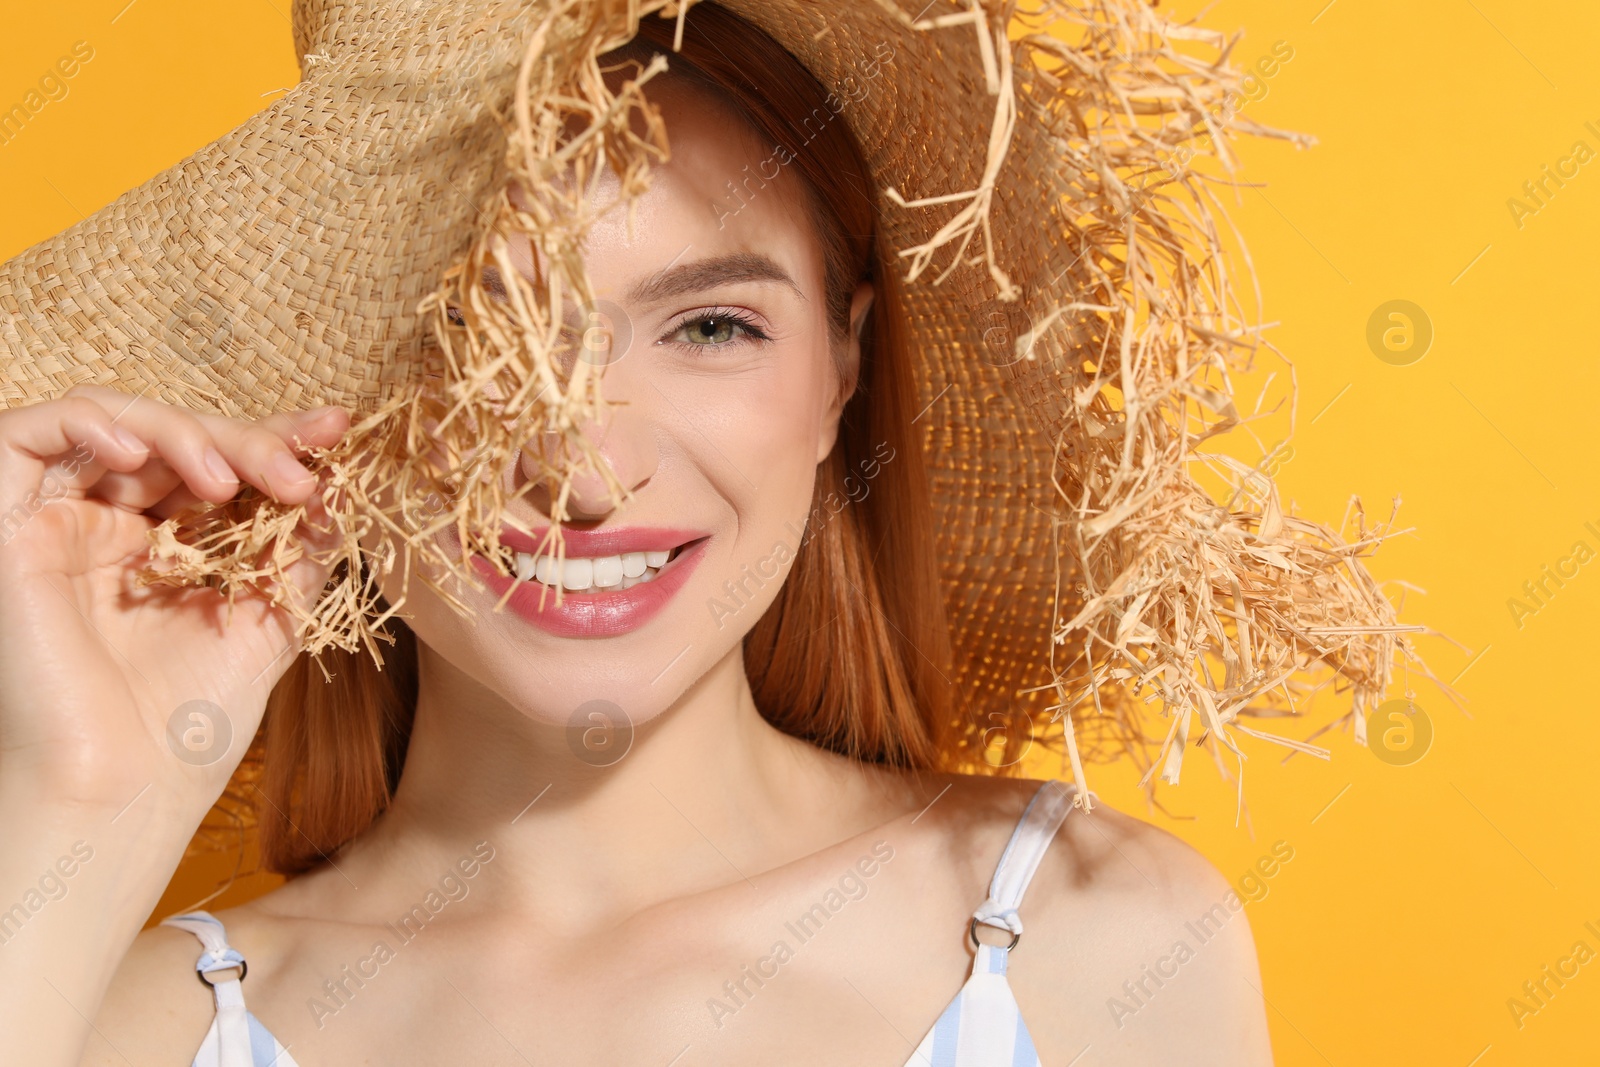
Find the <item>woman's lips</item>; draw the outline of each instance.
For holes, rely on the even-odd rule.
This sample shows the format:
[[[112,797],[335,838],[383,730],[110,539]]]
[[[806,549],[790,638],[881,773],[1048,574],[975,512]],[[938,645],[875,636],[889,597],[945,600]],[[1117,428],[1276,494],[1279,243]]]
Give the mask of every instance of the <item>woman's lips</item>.
[[[562,531],[566,557],[598,557],[632,552],[667,551],[708,536],[707,531],[672,528],[633,526],[588,531],[565,526]],[[501,544],[516,551],[537,555],[548,527],[533,530],[531,536],[505,525],[500,533]]]
[[[553,635],[565,637],[608,637],[627,633],[642,626],[662,610],[687,581],[703,555],[710,536],[688,531],[627,528],[610,531],[562,530],[568,557],[663,549],[683,546],[660,570],[656,578],[622,589],[596,593],[564,593],[558,605],[555,591],[541,582],[500,575],[482,556],[473,556],[472,563],[498,600],[510,590],[507,606],[529,623]],[[501,543],[520,552],[534,552],[539,541],[508,529],[502,532]]]

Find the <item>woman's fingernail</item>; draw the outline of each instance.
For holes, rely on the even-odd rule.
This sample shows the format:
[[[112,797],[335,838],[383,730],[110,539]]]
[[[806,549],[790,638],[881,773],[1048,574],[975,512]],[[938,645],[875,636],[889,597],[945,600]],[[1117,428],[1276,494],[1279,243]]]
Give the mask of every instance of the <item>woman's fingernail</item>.
[[[207,470],[218,480],[228,483],[237,483],[238,479],[224,457],[214,448],[208,447],[204,454],[204,464]]]
[[[122,427],[112,425],[110,429],[112,435],[118,443],[128,451],[136,453],[149,452],[148,446],[133,433]]]
[[[274,455],[269,465],[272,474],[284,488],[296,488],[314,477],[300,464],[287,454],[280,453]]]

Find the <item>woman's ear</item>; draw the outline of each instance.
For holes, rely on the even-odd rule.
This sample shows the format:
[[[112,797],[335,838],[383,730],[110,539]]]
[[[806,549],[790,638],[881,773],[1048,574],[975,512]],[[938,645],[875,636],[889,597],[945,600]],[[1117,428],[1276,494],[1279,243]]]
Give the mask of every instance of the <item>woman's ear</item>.
[[[852,298],[848,330],[843,347],[835,361],[837,372],[837,388],[832,402],[824,409],[817,458],[819,464],[825,460],[836,443],[842,410],[854,393],[859,382],[862,338],[869,312],[875,300],[875,290],[870,282],[864,281],[857,286]]]

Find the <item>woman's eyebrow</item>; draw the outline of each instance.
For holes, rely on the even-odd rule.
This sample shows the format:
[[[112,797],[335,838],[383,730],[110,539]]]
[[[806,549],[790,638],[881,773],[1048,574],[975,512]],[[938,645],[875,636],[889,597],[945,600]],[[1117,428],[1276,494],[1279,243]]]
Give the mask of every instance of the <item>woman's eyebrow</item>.
[[[627,297],[633,303],[649,303],[689,293],[699,292],[720,285],[748,282],[771,282],[789,286],[804,302],[805,296],[792,277],[767,255],[753,252],[734,252],[693,261],[666,269],[637,284]]]
[[[698,260],[665,269],[635,286],[628,296],[633,303],[647,303],[713,288],[718,285],[746,282],[769,282],[787,285],[804,301],[805,296],[791,276],[767,255],[751,252],[736,252]],[[490,265],[483,270],[483,288],[492,296],[505,300],[508,295],[497,267]]]

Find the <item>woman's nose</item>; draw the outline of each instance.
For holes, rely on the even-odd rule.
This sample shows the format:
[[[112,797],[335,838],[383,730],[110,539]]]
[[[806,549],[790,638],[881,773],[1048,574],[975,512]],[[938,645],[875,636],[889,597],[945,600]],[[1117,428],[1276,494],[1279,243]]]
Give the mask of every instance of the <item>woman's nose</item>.
[[[638,492],[655,474],[659,458],[655,438],[647,419],[635,403],[629,403],[623,388],[613,388],[613,379],[626,375],[621,367],[611,367],[605,372],[604,395],[609,402],[600,417],[579,423],[584,437],[595,446],[596,455],[626,492]],[[599,520],[612,513],[617,506],[604,473],[580,462],[582,452],[575,444],[563,442],[553,433],[547,439],[547,449],[565,448],[568,456],[577,461],[566,502],[569,521]],[[555,503],[550,491],[560,487],[536,486],[530,495],[535,505],[548,516]],[[540,460],[525,448],[520,461],[524,478],[538,479]]]

